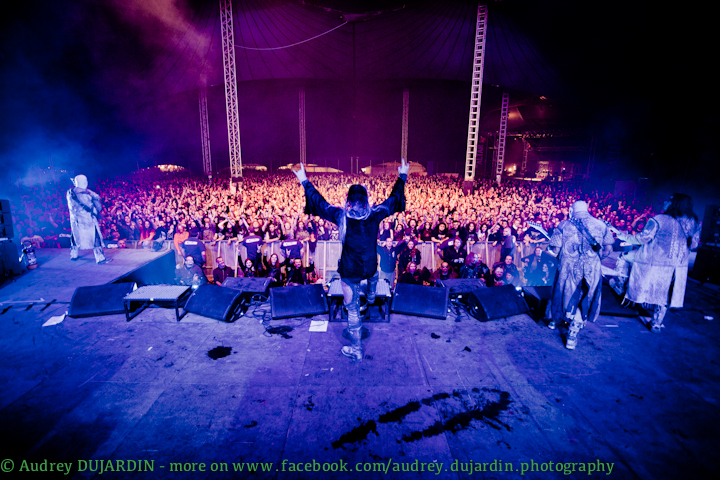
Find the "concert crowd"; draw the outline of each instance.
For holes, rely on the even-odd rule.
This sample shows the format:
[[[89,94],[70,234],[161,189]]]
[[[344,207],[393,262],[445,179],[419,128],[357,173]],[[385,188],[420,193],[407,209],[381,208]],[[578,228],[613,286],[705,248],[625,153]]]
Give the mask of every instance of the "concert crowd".
[[[639,233],[654,214],[650,205],[597,191],[584,191],[578,186],[556,183],[509,181],[501,185],[485,180],[475,181],[474,193],[467,195],[462,191],[462,178],[410,175],[406,187],[407,211],[392,216],[381,225],[378,243],[381,270],[387,280],[432,285],[441,278],[479,278],[489,286],[511,283],[518,285],[552,285],[556,260],[542,249],[556,226],[568,216],[569,207],[577,200],[587,201],[591,215],[631,234]],[[99,220],[105,244],[122,248],[132,246],[160,249],[167,241],[177,251],[179,260],[187,256],[182,244],[193,237],[206,244],[219,241],[247,242],[251,237],[259,245],[294,241],[313,252],[317,241],[338,240],[338,227],[304,213],[305,200],[302,188],[291,174],[249,174],[233,184],[228,178],[209,179],[174,173],[142,178],[123,177],[92,185],[105,205]],[[49,185],[22,190],[20,204],[14,207],[17,236],[31,241],[35,247],[69,247],[70,230],[65,185]],[[237,275],[274,276],[278,284],[318,281],[318,272],[313,271],[311,258],[295,265],[301,247],[288,250],[291,256],[279,265],[278,257],[253,246],[241,260]],[[312,182],[331,204],[343,206],[348,186],[357,183],[366,187],[372,202],[383,201],[389,194],[396,177],[341,174],[312,174]],[[417,244],[431,242],[440,262],[436,272],[419,267]],[[500,247],[499,261],[491,265],[482,264],[478,251],[485,244]],[[194,262],[204,264],[204,256]],[[539,224],[541,228],[531,226],[528,222]]]

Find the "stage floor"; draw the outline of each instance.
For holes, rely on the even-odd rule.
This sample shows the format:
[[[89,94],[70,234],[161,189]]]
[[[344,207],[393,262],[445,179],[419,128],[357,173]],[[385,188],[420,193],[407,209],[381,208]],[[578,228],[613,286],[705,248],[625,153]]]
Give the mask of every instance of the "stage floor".
[[[662,334],[651,334],[638,318],[604,316],[582,330],[576,351],[565,349],[563,333],[524,315],[483,323],[465,315],[439,320],[392,314],[389,323],[366,324],[371,334],[364,342],[366,359],[354,364],[340,354],[344,323],[330,323],[326,332],[309,332],[309,319],[269,321],[270,325],[295,327],[286,337],[267,334],[260,319],[269,316],[269,303],[250,308],[247,315],[230,324],[188,313],[178,324],[173,309],[148,308],[128,324],[123,315],[66,319],[56,326],[41,327],[45,321],[66,311],[67,303],[11,308],[0,316],[0,421],[5,469],[36,468],[59,462],[70,463],[71,478],[245,478],[256,461],[259,478],[466,478],[471,467],[475,478],[516,478],[525,467],[523,478],[566,478],[566,474],[547,471],[568,463],[576,470],[602,467],[614,478],[706,478],[719,470],[720,379],[718,348],[720,341],[720,294],[716,287],[689,281],[685,311],[669,311]],[[0,301],[45,299],[68,303],[77,286],[104,284],[153,259],[152,251],[107,251],[114,262],[97,267],[91,257],[72,263],[67,251],[39,250],[40,267],[0,287]],[[331,463],[349,472],[322,473]],[[297,473],[304,468],[321,468],[317,473]]]
[[[113,259],[110,263],[97,265],[91,250],[82,251],[79,259],[75,261],[70,260],[70,249],[35,249],[39,265],[37,269],[25,271],[23,275],[18,276],[0,286],[0,301],[27,301],[41,298],[61,302],[69,302],[77,286],[93,286],[112,282],[131,271],[158,258],[167,252],[162,251],[156,253],[149,249],[105,249],[106,257]]]

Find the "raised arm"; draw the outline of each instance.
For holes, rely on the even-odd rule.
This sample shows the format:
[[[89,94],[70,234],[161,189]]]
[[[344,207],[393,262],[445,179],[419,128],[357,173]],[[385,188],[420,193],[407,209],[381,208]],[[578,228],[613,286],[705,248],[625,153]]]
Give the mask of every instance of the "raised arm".
[[[406,201],[405,200],[404,188],[409,170],[409,164],[403,157],[401,160],[401,164],[398,168],[399,177],[394,185],[390,195],[378,208],[382,208],[387,210],[387,214],[384,216],[389,216],[395,213],[401,212],[405,210]]]
[[[301,185],[304,187],[306,199],[305,213],[312,215],[316,215],[337,225],[342,214],[342,209],[338,207],[330,205],[307,178],[303,163],[297,171],[293,170]]]

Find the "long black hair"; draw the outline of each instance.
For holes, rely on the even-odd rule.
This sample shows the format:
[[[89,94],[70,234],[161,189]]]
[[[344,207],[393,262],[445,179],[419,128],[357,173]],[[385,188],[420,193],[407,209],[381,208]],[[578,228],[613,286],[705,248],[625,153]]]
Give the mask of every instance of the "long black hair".
[[[675,193],[670,196],[670,205],[664,213],[677,219],[682,217],[686,217],[695,221],[698,222],[698,218],[693,209],[693,202],[691,196],[681,193]]]
[[[358,215],[352,214],[351,218],[362,220],[368,218],[371,212],[367,191],[364,186],[355,184],[350,187],[347,195],[346,206],[342,213],[338,226],[339,232],[339,238],[344,246],[345,237],[347,230],[347,226],[348,208],[352,206],[359,206],[363,209],[361,214]]]

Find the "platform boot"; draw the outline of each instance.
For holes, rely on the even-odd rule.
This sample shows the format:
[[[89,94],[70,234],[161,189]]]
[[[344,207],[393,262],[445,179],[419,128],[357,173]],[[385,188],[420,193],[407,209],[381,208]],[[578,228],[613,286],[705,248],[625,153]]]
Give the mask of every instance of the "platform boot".
[[[665,315],[667,311],[667,306],[656,305],[654,309],[653,314],[651,330],[654,333],[661,333],[661,329],[665,326],[662,325]]]

